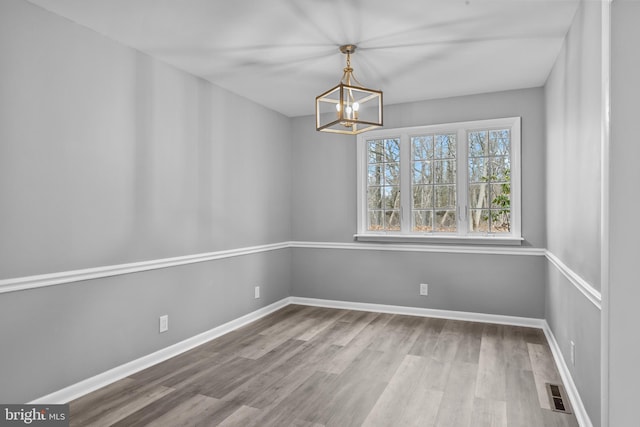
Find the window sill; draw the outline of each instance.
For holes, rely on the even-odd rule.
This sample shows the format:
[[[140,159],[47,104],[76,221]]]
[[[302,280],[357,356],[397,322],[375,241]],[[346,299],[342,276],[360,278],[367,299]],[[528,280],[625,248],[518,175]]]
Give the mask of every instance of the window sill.
[[[384,234],[366,233],[368,234],[354,234],[355,241],[370,242],[410,243],[458,244],[473,245],[493,245],[520,246],[525,239],[521,237],[507,236],[442,236],[420,235]]]

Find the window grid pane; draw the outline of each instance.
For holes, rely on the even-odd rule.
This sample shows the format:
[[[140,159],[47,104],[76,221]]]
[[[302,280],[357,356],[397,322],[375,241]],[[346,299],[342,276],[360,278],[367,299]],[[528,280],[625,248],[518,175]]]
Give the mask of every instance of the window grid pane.
[[[432,231],[433,227],[433,220],[432,216],[433,210],[418,210],[414,209],[412,212],[412,230],[419,232],[428,232]]]
[[[511,233],[511,166],[510,162],[511,148],[511,137],[509,128],[498,130],[476,130],[468,133],[468,173],[469,231],[477,233]]]
[[[372,231],[400,231],[400,141],[397,137],[392,139],[367,140],[367,157],[368,161],[367,170],[367,230]]]
[[[411,228],[413,232],[429,233],[434,232],[457,232],[456,203],[456,154],[457,142],[455,133],[444,133],[415,136],[411,137],[411,193],[412,197]]]

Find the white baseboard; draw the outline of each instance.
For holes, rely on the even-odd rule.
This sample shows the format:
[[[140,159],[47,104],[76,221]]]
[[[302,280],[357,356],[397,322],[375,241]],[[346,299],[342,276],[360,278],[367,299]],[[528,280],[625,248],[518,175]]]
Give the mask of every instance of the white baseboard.
[[[63,404],[89,393],[142,370],[185,352],[254,321],[288,305],[293,304],[331,308],[376,312],[479,322],[538,328],[543,330],[547,339],[580,426],[585,427],[593,427],[591,423],[553,333],[544,319],[465,312],[401,306],[296,297],[287,297],[277,302],[190,338],[72,385],[60,390],[34,400],[29,404]]]
[[[90,378],[84,380],[60,390],[34,400],[28,404],[64,404],[128,376],[185,352],[254,321],[290,304],[288,297],[202,333],[155,352],[114,368]]]
[[[594,427],[587,413],[576,386],[561,351],[557,341],[545,319],[543,329],[551,350],[562,380],[580,427]]]
[[[376,312],[417,316],[481,322],[486,323],[501,324],[537,328],[542,329],[545,323],[544,319],[530,318],[469,312],[454,311],[413,307],[353,302],[310,298],[294,297],[290,297],[291,304],[295,304],[334,308]]]

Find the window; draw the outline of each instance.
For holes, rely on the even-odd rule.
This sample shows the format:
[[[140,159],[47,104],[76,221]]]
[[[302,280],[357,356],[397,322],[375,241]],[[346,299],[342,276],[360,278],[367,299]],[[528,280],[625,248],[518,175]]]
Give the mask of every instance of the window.
[[[397,129],[378,130],[359,135],[357,139],[358,161],[358,230],[356,237],[360,240],[422,240],[513,243],[521,242],[520,224],[520,117],[510,118]]]

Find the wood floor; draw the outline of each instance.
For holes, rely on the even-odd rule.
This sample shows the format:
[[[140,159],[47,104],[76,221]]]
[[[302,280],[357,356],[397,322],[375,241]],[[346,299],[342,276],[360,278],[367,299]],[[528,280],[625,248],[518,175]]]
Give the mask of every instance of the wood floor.
[[[429,318],[290,305],[279,311],[190,351],[91,393],[70,403],[72,426],[304,426],[352,426],[531,427],[578,426],[575,416],[550,411],[545,382],[562,383],[542,330],[528,328]]]

